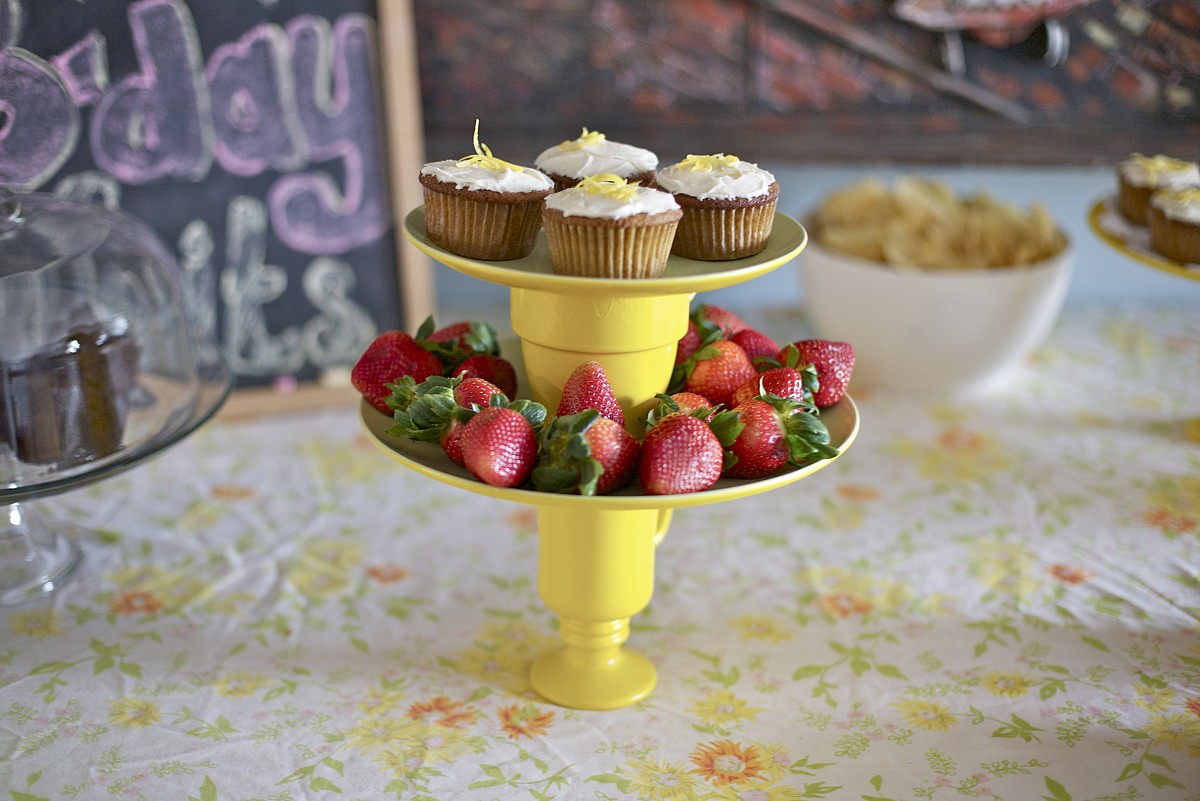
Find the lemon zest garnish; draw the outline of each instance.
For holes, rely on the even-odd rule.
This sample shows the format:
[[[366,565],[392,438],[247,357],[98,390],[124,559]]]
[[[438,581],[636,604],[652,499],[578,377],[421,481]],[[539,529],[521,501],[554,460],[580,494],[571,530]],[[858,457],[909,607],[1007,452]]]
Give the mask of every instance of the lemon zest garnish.
[[[614,174],[605,173],[586,177],[577,184],[576,188],[588,194],[599,195],[623,202],[632,201],[638,194],[638,182],[629,183],[626,179]]]
[[[511,170],[517,172],[524,172],[524,167],[494,157],[486,144],[482,144],[479,139],[479,120],[476,118],[473,139],[475,153],[462,158],[457,161],[457,166],[474,166],[495,171]]]
[[[740,160],[738,156],[719,153],[714,155],[689,155],[676,166],[680,169],[691,171],[714,171],[726,166],[735,166]]]
[[[604,133],[597,131],[590,131],[584,126],[581,136],[574,140],[567,140],[561,143],[560,147],[565,150],[573,151],[588,147],[595,146],[605,141],[606,137]]]
[[[1174,157],[1162,155],[1148,156],[1138,153],[1131,155],[1131,160],[1141,169],[1145,171],[1152,181],[1159,181],[1164,175],[1189,169],[1192,165],[1191,163]]]

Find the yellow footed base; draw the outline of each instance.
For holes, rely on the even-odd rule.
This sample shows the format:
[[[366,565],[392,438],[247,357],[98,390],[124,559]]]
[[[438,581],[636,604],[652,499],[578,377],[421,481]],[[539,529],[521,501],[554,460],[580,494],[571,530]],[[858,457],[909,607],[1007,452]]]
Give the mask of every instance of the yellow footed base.
[[[562,506],[543,506],[539,508],[539,550],[538,589],[543,600],[559,617],[563,649],[541,656],[532,666],[530,677],[534,689],[546,699],[568,707],[594,710],[622,708],[648,695],[656,684],[656,668],[645,656],[621,647],[630,634],[629,619],[647,606],[653,591],[654,551],[670,523],[670,510],[581,509]]]

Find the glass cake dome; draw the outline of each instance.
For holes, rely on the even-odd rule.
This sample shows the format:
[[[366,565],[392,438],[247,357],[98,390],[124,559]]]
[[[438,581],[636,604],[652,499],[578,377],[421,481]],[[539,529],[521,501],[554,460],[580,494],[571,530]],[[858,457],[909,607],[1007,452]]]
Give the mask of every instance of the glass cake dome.
[[[45,194],[16,194],[0,189],[0,606],[48,593],[73,568],[77,547],[22,502],[88,484],[142,461],[185,436],[214,414],[227,395],[232,381],[215,342],[209,341],[190,318],[181,274],[174,259],[147,225],[121,212]]]

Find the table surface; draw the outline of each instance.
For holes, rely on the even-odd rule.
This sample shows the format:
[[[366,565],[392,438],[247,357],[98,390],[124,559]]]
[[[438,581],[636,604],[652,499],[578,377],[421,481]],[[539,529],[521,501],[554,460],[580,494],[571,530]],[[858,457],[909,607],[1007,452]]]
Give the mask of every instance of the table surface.
[[[382,454],[362,435],[355,406],[241,422],[217,421],[148,464],[89,488],[40,502],[55,517],[86,528],[82,570],[52,598],[0,611],[0,790],[11,799],[607,799],[1050,799],[1200,799],[1200,433],[1187,422],[1200,417],[1200,315],[1192,308],[1071,309],[1011,387],[985,398],[957,402],[862,395],[860,438],[838,463],[798,483],[752,498],[679,511],[657,553],[655,596],[634,622],[630,644],[658,664],[659,684],[649,699],[617,711],[583,712],[551,705],[531,693],[526,676],[532,657],[556,645],[555,619],[537,597],[534,509],[446,486],[407,470]]]

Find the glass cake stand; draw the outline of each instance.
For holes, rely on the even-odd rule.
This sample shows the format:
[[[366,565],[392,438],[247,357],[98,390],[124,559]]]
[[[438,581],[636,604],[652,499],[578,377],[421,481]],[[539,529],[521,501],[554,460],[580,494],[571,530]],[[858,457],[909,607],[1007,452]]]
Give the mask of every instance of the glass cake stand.
[[[366,433],[385,453],[427,477],[482,495],[534,506],[537,510],[539,543],[537,584],[541,598],[559,617],[562,648],[535,659],[529,676],[534,689],[549,701],[578,709],[615,709],[648,696],[656,682],[656,667],[644,656],[622,646],[630,634],[630,619],[647,605],[653,592],[655,548],[667,531],[673,510],[733,500],[785,486],[830,465],[832,458],[756,480],[722,480],[709,491],[683,495],[649,496],[632,487],[604,496],[579,496],[492,487],[477,480],[446,457],[437,444],[396,439],[385,433],[393,421],[364,402],[359,413]],[[510,318],[521,343],[519,365],[530,396],[554,412],[566,379],[578,364],[593,359],[602,364],[634,434],[657,393],[664,392],[674,363],[675,345],[685,332],[694,293],[730,286],[765,274],[795,258],[808,241],[803,226],[785,215],[777,214],[767,249],[755,257],[725,262],[700,262],[672,256],[661,278],[637,280],[606,280],[554,275],[543,234],[531,256],[516,261],[490,262],[462,258],[433,245],[426,236],[423,208],[417,208],[406,217],[405,234],[414,245],[442,264],[476,278],[510,287]],[[852,398],[847,397],[821,414],[835,447],[843,454],[858,434],[858,414]]]

